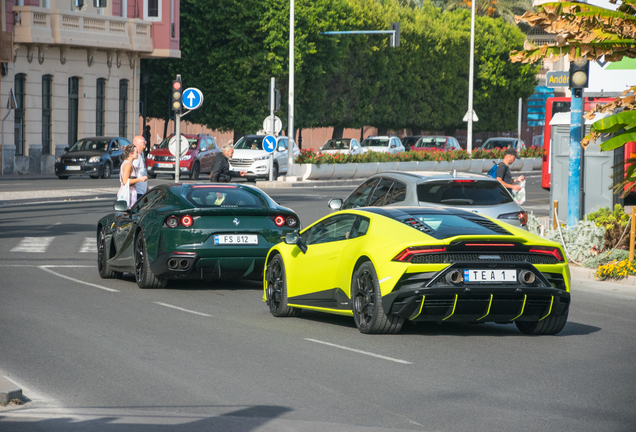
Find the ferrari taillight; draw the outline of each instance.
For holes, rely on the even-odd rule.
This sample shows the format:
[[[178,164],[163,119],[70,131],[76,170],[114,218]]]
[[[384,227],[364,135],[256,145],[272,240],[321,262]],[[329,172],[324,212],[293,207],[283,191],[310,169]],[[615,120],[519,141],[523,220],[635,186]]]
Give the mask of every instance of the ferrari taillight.
[[[392,261],[406,262],[410,262],[414,256],[419,255],[444,252],[446,251],[446,247],[428,246],[422,246],[420,247],[414,247],[406,248],[395,257]]]
[[[173,228],[177,227],[179,224],[179,219],[175,216],[169,216],[166,220],[165,222],[168,227]]]
[[[186,227],[188,227],[192,226],[193,222],[193,218],[189,215],[186,215],[181,218],[181,224]]]
[[[274,219],[275,224],[279,227],[282,227],[285,223],[285,218],[282,216],[276,216]]]
[[[171,228],[175,228],[181,225],[185,227],[189,227],[193,225],[194,219],[191,215],[185,215],[180,217],[172,215],[165,219],[165,225]]]
[[[529,249],[529,252],[534,253],[538,253],[542,254],[551,255],[561,262],[565,261],[564,260],[562,255],[559,249],[558,248],[550,247],[544,247],[538,246],[536,247],[531,248],[533,249]]]
[[[291,228],[295,227],[297,224],[297,220],[296,218],[292,216],[288,216],[286,219],[286,221],[287,225]]]

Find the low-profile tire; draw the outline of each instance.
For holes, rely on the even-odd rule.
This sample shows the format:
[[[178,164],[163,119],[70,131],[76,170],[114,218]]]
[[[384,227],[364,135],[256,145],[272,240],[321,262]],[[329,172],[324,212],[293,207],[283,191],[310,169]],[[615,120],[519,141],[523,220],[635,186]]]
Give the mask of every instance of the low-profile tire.
[[[164,288],[167,284],[167,280],[156,277],[152,272],[149,267],[146,244],[143,234],[139,232],[136,237],[135,242],[134,258],[135,270],[135,278],[138,286],[143,289],[150,288]]]
[[[569,307],[562,313],[556,314],[552,314],[546,318],[540,321],[531,322],[515,321],[517,328],[523,333],[529,335],[554,335],[562,331],[566,324],[568,319]]]
[[[58,179],[62,180],[66,180],[70,177],[66,176],[58,176]]]
[[[110,179],[110,178],[112,174],[112,168],[110,164],[108,163],[106,163],[104,167],[104,171],[102,177],[104,179]]]
[[[106,279],[121,278],[123,275],[123,273],[110,270],[107,263],[108,255],[106,249],[105,232],[100,228],[97,238],[98,257],[97,261],[98,267],[98,271],[101,278]]]
[[[193,166],[192,172],[189,175],[189,179],[192,180],[196,180],[199,178],[200,172],[200,165],[199,163],[195,163]]]
[[[383,308],[380,288],[376,272],[371,262],[368,261],[363,263],[355,270],[352,278],[351,295],[354,318],[355,323],[361,333],[368,334],[391,334],[398,333],[402,328],[404,321],[402,317],[386,315]]]
[[[285,266],[282,258],[279,254],[268,261],[267,270],[267,280],[266,295],[267,303],[273,316],[278,317],[295,317],[300,315],[301,309],[287,306],[287,284]]]
[[[276,181],[278,177],[279,173],[279,169],[278,164],[274,163],[273,165],[272,172],[273,170],[273,175],[272,177],[273,181]]]
[[[98,176],[88,176],[92,179],[97,179],[100,177]]]

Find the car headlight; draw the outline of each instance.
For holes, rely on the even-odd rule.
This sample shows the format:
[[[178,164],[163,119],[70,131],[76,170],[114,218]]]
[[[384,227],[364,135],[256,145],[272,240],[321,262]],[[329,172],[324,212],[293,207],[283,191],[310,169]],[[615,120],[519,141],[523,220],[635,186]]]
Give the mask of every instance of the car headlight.
[[[265,155],[260,157],[255,157],[254,160],[256,161],[261,160],[265,160],[269,158],[269,155]]]
[[[155,159],[155,156],[152,154],[148,154],[148,159],[153,160]]]
[[[91,163],[96,163],[100,162],[101,158],[100,156],[94,156],[90,158],[88,162]]]
[[[180,158],[181,161],[190,160],[192,157],[192,155],[185,155]]]
[[[56,163],[61,163],[61,157],[62,156],[56,158]]]

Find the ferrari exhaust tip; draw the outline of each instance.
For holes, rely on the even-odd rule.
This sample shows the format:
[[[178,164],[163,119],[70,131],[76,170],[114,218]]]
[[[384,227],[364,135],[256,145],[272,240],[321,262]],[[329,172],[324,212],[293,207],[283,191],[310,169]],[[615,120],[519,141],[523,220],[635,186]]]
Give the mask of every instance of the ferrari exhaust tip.
[[[535,281],[536,277],[535,277],[534,273],[533,273],[529,271],[524,271],[520,272],[520,278],[523,284],[531,284]]]
[[[462,273],[458,270],[454,270],[452,271],[446,275],[446,280],[448,283],[457,284],[461,283],[463,281],[463,277]]]
[[[182,269],[187,269],[190,265],[189,261],[185,259],[181,259],[183,260],[180,260],[179,265]]]
[[[178,263],[177,259],[173,258],[169,259],[167,264],[170,269],[174,269],[177,268],[178,264]]]

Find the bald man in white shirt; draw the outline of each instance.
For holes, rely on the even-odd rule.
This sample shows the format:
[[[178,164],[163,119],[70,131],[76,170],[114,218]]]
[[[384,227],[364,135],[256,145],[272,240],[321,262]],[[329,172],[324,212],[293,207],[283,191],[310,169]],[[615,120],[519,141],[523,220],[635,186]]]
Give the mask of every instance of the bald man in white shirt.
[[[138,135],[133,138],[133,143],[139,152],[139,157],[133,161],[133,165],[135,168],[137,177],[147,176],[147,171],[146,164],[143,152],[146,146],[146,140],[142,135]],[[137,196],[140,197],[147,192],[148,188],[148,184],[147,179],[146,181],[140,182],[135,183],[135,187],[137,192]]]

